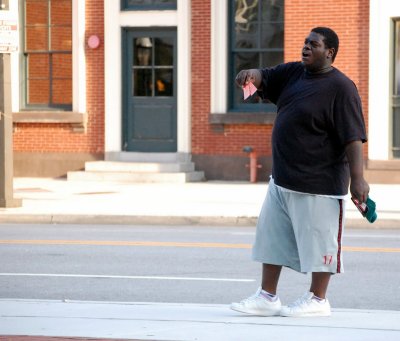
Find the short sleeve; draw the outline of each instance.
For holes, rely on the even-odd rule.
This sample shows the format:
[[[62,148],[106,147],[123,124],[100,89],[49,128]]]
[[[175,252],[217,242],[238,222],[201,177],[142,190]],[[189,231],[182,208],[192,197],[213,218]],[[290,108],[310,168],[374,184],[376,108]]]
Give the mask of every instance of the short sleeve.
[[[292,62],[288,63],[280,64],[270,68],[261,69],[262,77],[262,86],[258,93],[261,98],[270,100],[272,103],[276,104],[283,89],[290,79],[293,73],[297,71],[303,72],[303,68],[299,62]]]
[[[350,79],[342,84],[345,85],[339,87],[335,100],[334,111],[334,122],[335,130],[341,145],[345,145],[351,142],[361,140],[364,144],[367,140],[366,131],[362,108],[362,103],[355,84]]]

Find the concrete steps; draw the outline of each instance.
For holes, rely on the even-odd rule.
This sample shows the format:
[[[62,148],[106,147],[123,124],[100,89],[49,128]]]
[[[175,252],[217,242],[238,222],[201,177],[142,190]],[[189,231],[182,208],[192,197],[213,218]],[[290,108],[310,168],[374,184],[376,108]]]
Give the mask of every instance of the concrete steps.
[[[194,163],[186,161],[182,162],[177,161],[173,162],[145,162],[109,161],[93,161],[85,163],[85,171],[75,171],[67,173],[67,179],[73,181],[110,181],[127,182],[150,183],[175,183],[198,182],[205,181],[204,172],[199,171],[195,171]]]
[[[154,173],[163,172],[167,173],[188,172],[192,172],[195,170],[194,163],[176,163],[154,162],[128,162],[106,161],[96,161],[92,162],[85,162],[85,171],[102,172],[121,172],[144,173]]]

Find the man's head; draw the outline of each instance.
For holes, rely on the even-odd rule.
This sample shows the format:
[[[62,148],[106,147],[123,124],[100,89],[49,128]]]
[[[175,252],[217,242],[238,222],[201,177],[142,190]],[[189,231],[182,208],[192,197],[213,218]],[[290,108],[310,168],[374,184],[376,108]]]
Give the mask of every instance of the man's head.
[[[331,64],[333,63],[337,54],[339,45],[339,40],[337,34],[332,29],[325,27],[316,27],[311,30],[310,34],[306,37],[302,51],[302,62],[306,69],[312,72],[322,72],[325,70],[330,69]]]
[[[316,27],[311,30],[311,31],[319,34],[323,36],[325,45],[328,49],[333,47],[334,51],[334,52],[332,56],[332,63],[333,63],[336,57],[338,51],[339,45],[339,39],[337,34],[331,29],[327,27]]]

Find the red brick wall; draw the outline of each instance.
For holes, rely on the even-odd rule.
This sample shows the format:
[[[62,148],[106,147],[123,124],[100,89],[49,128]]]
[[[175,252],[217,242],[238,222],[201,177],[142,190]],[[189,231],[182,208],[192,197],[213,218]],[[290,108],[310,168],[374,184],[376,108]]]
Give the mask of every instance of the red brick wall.
[[[211,61],[210,57],[211,45],[211,21],[210,0],[193,0],[192,3],[192,106],[192,153],[197,154],[220,155],[245,155],[242,151],[243,146],[250,145],[254,147],[260,154],[270,154],[270,142],[271,126],[243,125],[225,125],[224,133],[218,132],[213,132],[212,128],[208,122],[208,116],[210,112],[210,65]]]
[[[319,25],[331,26],[340,36],[340,46],[339,53],[334,65],[348,75],[358,86],[363,103],[366,122],[368,115],[368,86],[369,0],[339,0],[332,2],[317,0],[285,0],[285,61],[298,60],[304,39],[312,27]],[[211,7],[210,0],[192,0],[192,153],[207,155],[233,155],[244,156],[241,148],[245,145],[252,145],[262,157],[271,155],[270,137],[272,129],[272,125],[226,125],[223,132],[215,132],[207,121],[210,110],[210,95]],[[92,50],[86,47],[87,77],[87,106],[88,118],[87,131],[83,133],[74,133],[69,124],[45,124],[41,123],[17,124],[14,136],[14,147],[15,151],[40,152],[67,152],[100,153],[104,151],[104,47],[102,43],[99,48]],[[104,34],[103,5],[99,6],[99,0],[86,0],[86,39],[94,33],[103,40]]]
[[[213,138],[208,121],[208,114],[210,111],[210,66],[211,60],[210,56],[211,44],[211,8],[210,0],[194,0],[192,3],[192,51],[191,49],[192,57],[192,85],[192,120],[191,124],[192,130],[192,153],[204,154],[207,146],[206,139]]]
[[[332,28],[339,36],[339,51],[334,63],[334,66],[343,72],[354,81],[359,91],[363,104],[364,117],[368,128],[368,93],[369,47],[369,0],[338,0],[334,1],[318,0],[285,0],[285,61],[299,60],[302,46],[305,37],[314,26],[327,26]],[[367,147],[365,144],[364,149],[365,158],[367,156]]]
[[[285,0],[285,61],[299,60],[302,46],[305,38],[313,26],[328,26],[332,28],[338,33],[340,40],[339,53],[334,65],[345,73],[356,83],[363,101],[364,112],[367,124],[368,110],[368,68],[369,20],[369,0],[342,0],[331,2],[324,0]],[[258,151],[259,155],[267,156],[271,154],[270,142],[272,129],[272,125],[226,125],[223,133],[219,132],[213,132],[211,126],[207,123],[210,110],[210,52],[211,48],[210,15],[210,0],[192,0],[192,7],[192,150],[193,154],[218,155],[243,155],[242,146],[251,145]]]
[[[86,66],[87,106],[88,120],[86,133],[74,133],[71,125],[67,124],[29,123],[17,123],[14,135],[14,150],[18,152],[51,152],[102,153],[104,150],[104,45],[102,44],[96,49],[92,50],[86,46]],[[104,35],[104,14],[102,2],[99,7],[99,0],[86,0],[86,41],[90,35],[95,34],[99,36],[102,42]]]

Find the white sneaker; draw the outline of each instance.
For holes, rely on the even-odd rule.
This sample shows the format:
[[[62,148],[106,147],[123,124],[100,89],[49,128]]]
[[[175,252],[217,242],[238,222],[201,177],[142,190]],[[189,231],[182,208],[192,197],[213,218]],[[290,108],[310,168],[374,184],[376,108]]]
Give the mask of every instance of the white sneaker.
[[[331,310],[330,305],[328,300],[326,299],[322,301],[317,300],[312,292],[307,292],[300,298],[293,303],[287,306],[282,307],[280,315],[287,317],[299,317],[322,316],[331,316]]]
[[[230,307],[231,309],[236,311],[253,315],[264,316],[280,316],[281,304],[280,299],[277,297],[275,301],[272,301],[265,297],[261,295],[261,288],[259,288],[256,293],[252,296],[237,303],[232,303]]]

